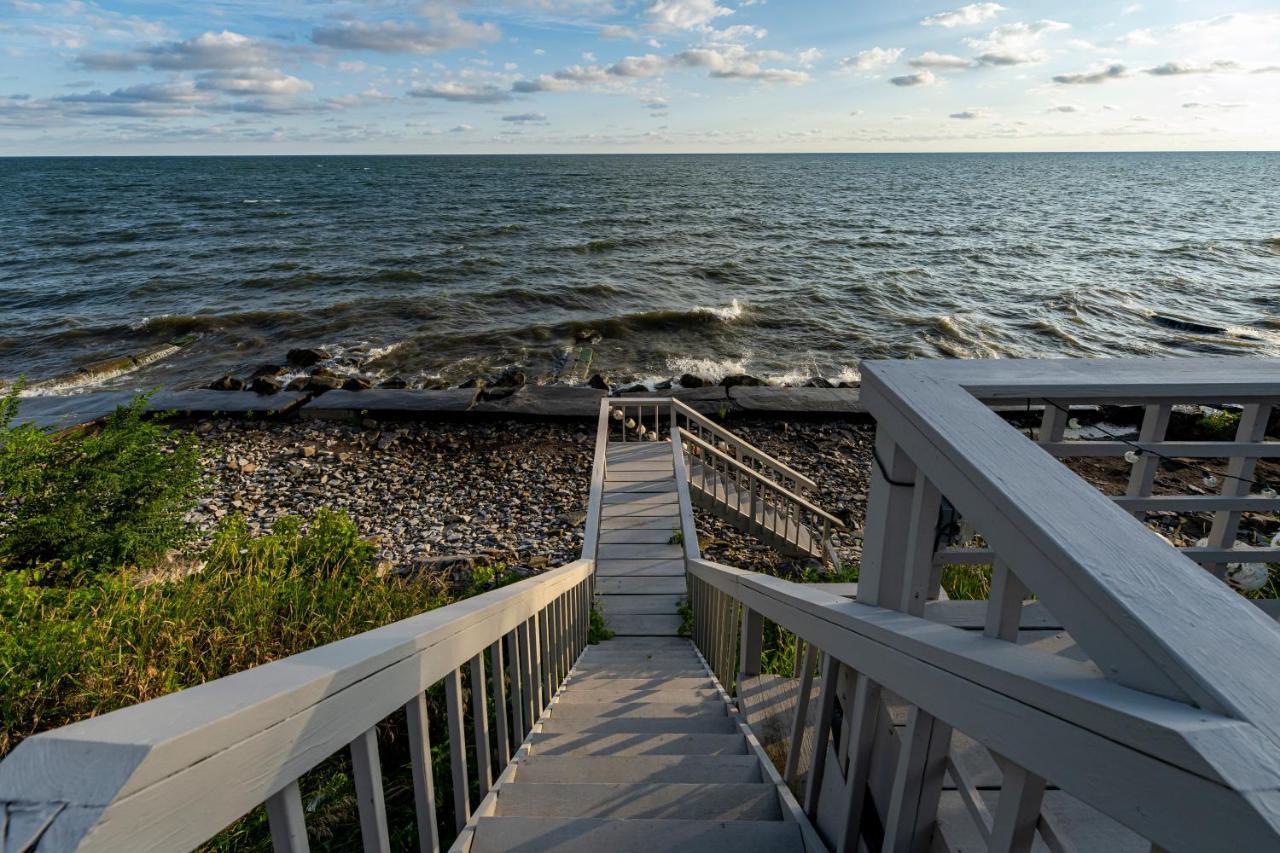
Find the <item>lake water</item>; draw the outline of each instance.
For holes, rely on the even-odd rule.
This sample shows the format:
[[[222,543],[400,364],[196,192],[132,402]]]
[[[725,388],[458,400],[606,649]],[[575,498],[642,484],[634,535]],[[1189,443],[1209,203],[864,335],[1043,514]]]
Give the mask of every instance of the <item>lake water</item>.
[[[690,371],[712,378],[738,371],[794,383],[815,375],[854,380],[860,360],[868,358],[1280,354],[1280,154],[1131,154],[108,158],[0,158],[0,378],[56,376],[88,363],[183,339],[179,353],[106,383],[113,386],[191,385],[281,360],[289,347],[321,344],[365,372],[423,383],[461,380],[518,365],[532,378],[558,375],[579,340],[593,342],[594,368],[618,379],[659,379]]]

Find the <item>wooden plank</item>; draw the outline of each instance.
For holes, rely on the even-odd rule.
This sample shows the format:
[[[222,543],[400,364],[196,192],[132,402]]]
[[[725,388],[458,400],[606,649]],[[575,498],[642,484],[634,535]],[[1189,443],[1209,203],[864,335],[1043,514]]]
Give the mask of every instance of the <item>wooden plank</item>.
[[[1003,780],[988,847],[989,853],[1026,853],[1030,851],[1039,819],[1045,788],[1045,780],[1006,760],[1002,762]]]
[[[405,705],[414,791],[415,812],[421,853],[439,853],[440,847],[436,816],[434,784],[427,707],[424,693],[420,692]]]
[[[445,680],[448,723],[450,746],[450,764],[454,805],[455,829],[460,833],[470,818],[470,806],[463,709],[461,674],[460,669],[455,669]]]
[[[683,560],[674,560],[663,559],[659,560],[602,560],[598,572],[600,578],[623,576],[652,576],[656,577],[667,576],[683,577],[685,573]]]
[[[641,529],[603,530],[600,535],[600,541],[602,545],[624,544],[629,545],[653,545],[676,544],[673,540],[678,538],[679,532],[678,527],[672,528],[665,524],[659,528]]]
[[[478,654],[470,660],[470,689],[472,701],[472,711],[475,749],[477,765],[477,782],[480,800],[484,798],[493,782],[491,745],[489,734],[484,659],[482,654]]]
[[[654,560],[671,560],[680,559],[683,555],[681,547],[675,544],[654,546],[650,545],[630,545],[610,544],[600,549],[599,556],[601,563],[617,560],[649,559]]]
[[[914,705],[910,710],[907,725],[902,737],[885,828],[884,849],[886,853],[923,853],[928,850],[932,837],[952,730],[944,721]]]
[[[357,799],[363,849],[367,853],[389,853],[390,847],[376,733],[376,728],[371,728],[350,744],[350,749]]]
[[[1157,452],[1164,456],[1176,459],[1228,459],[1238,457],[1250,457],[1256,459],[1271,459],[1280,458],[1280,442],[1225,442],[1170,442],[1069,441],[1042,445],[1051,455],[1062,458],[1081,457],[1118,457],[1138,447],[1144,450]]]
[[[681,520],[678,514],[673,514],[669,516],[613,517],[602,520],[601,528],[602,532],[622,530],[653,530],[657,529],[674,530],[679,530]]]
[[[492,680],[492,692],[493,698],[498,769],[499,773],[510,762],[512,749],[507,712],[508,708],[506,684],[506,668],[504,664],[504,658],[502,640],[498,640],[490,648],[490,668]]]
[[[608,626],[619,636],[633,635],[650,636],[677,636],[681,618],[676,613],[667,616],[659,615],[644,615],[616,614],[608,617]]]
[[[606,615],[671,615],[675,613],[682,596],[678,594],[633,594],[631,595],[611,595],[602,597],[601,603]]]

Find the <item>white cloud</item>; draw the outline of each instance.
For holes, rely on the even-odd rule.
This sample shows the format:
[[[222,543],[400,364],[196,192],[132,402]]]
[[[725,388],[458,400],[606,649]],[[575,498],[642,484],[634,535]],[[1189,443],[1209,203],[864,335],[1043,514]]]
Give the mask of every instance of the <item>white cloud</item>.
[[[1047,55],[1038,45],[1043,35],[1069,29],[1069,24],[1045,19],[1029,23],[1019,22],[1003,25],[992,30],[984,39],[965,39],[966,44],[979,52],[978,62],[986,65],[1005,66],[1042,62]]]
[[[1005,7],[993,2],[986,2],[967,5],[954,10],[942,12],[929,16],[921,20],[921,26],[940,26],[946,28],[953,28],[963,26],[970,26],[983,23],[996,17]]]
[[[1229,60],[1219,60],[1208,63],[1200,63],[1171,61],[1151,68],[1145,69],[1145,73],[1155,76],[1176,76],[1233,72],[1241,70],[1239,63]]]
[[[671,64],[688,67],[704,67],[710,70],[710,76],[718,78],[755,80],[791,84],[806,83],[810,78],[806,72],[783,68],[763,68],[761,62],[783,60],[784,55],[775,51],[753,51],[738,45],[715,45],[683,51],[671,58]]]
[[[1132,47],[1149,46],[1158,44],[1153,32],[1150,28],[1134,29],[1118,39],[1117,42],[1125,46]]]
[[[186,40],[145,44],[125,52],[82,53],[76,57],[76,62],[86,68],[97,70],[132,70],[143,67],[165,70],[227,69],[241,67],[259,67],[272,63],[282,52],[280,48],[241,34],[225,30],[221,32],[207,32]]]
[[[811,67],[821,60],[823,55],[821,50],[817,48],[808,48],[797,53],[797,61],[800,66],[804,68]]]
[[[462,48],[474,47],[495,41],[501,36],[498,28],[490,23],[477,24],[463,20],[454,13],[439,14],[426,25],[408,22],[384,21],[376,23],[353,21],[313,28],[312,41],[323,46],[346,50],[363,50],[379,52],[427,54]]]
[[[537,112],[529,112],[518,114],[501,116],[501,120],[505,122],[520,124],[541,124],[547,122],[547,115]]]
[[[508,90],[492,83],[478,83],[455,81],[445,81],[412,88],[408,93],[411,97],[480,104],[497,103],[512,100],[512,96]]]
[[[1227,102],[1205,103],[1199,102],[1187,102],[1182,104],[1182,109],[1195,110],[1226,110],[1243,108],[1247,106],[1245,103]]]
[[[1076,105],[1056,105],[1047,109],[1046,112],[1057,113],[1076,113],[1082,111]]]
[[[197,89],[218,91],[235,95],[294,95],[310,91],[315,87],[310,82],[284,73],[276,69],[243,69],[229,72],[210,72],[199,76],[196,83]]]
[[[650,20],[650,27],[659,31],[695,30],[706,26],[712,21],[720,17],[732,14],[733,10],[719,5],[715,0],[656,0],[645,10],[645,14]]]
[[[949,118],[959,120],[974,120],[988,117],[989,113],[985,110],[980,108],[971,108],[965,110],[949,114]]]
[[[601,28],[600,32],[600,36],[605,39],[634,40],[639,38],[639,34],[632,28],[620,25],[606,25]]]
[[[972,60],[951,54],[945,54],[932,51],[927,51],[907,63],[912,67],[917,68],[958,69],[969,68],[975,64]]]
[[[1101,69],[1087,72],[1070,73],[1057,75],[1052,78],[1053,82],[1063,85],[1082,85],[1099,84],[1118,79],[1128,76],[1128,69],[1123,64],[1115,63]]]
[[[895,86],[902,87],[911,87],[931,85],[935,83],[937,78],[928,68],[913,74],[893,77],[889,79],[889,83]]]
[[[668,62],[654,53],[641,56],[627,56],[610,66],[592,65],[573,65],[562,68],[550,74],[543,74],[533,79],[515,81],[511,88],[517,93],[555,92],[574,91],[591,85],[606,84],[629,78],[644,78],[656,76],[664,71]]]
[[[763,39],[767,34],[767,29],[749,25],[734,25],[721,30],[709,29],[707,34],[711,42],[748,42]]]
[[[848,57],[841,60],[841,67],[845,69],[863,72],[869,71],[892,64],[897,61],[903,52],[903,48],[887,48],[873,47],[858,53],[852,57]]]
[[[467,123],[462,123],[451,128],[449,132],[452,133],[465,133],[474,131],[475,127]]]

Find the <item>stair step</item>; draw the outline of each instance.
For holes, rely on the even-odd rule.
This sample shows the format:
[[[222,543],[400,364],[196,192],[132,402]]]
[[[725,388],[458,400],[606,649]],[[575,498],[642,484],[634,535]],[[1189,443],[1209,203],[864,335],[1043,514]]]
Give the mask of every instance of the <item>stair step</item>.
[[[668,678],[693,678],[706,677],[706,671],[701,665],[665,666],[656,662],[631,664],[578,665],[574,671],[575,683],[597,680],[607,682],[613,679],[660,680]]]
[[[742,734],[697,734],[663,733],[619,734],[597,736],[590,734],[548,734],[534,733],[529,740],[531,753],[535,755],[573,754],[578,755],[747,755],[747,742]]]
[[[617,636],[652,636],[656,635],[678,637],[682,619],[678,614],[666,615],[614,615],[607,617],[606,624]]]
[[[735,853],[769,853],[804,849],[798,824],[791,822],[716,821],[644,819],[628,820],[610,820],[586,818],[494,817],[478,818],[471,853],[519,849],[523,851],[559,851],[563,853],[597,853],[603,849],[614,853],[656,853],[668,850],[731,850]]]
[[[647,704],[651,703],[668,704],[691,703],[721,701],[719,692],[714,687],[669,689],[664,686],[656,689],[649,687],[638,689],[617,689],[602,687],[597,689],[581,690],[568,689],[562,695],[558,704]]]
[[[504,816],[563,817],[581,817],[617,820],[648,819],[686,819],[740,821],[776,821],[782,818],[775,786],[765,783],[741,784],[683,783],[671,784],[585,783],[517,783],[502,787],[498,796],[496,814]]]
[[[598,541],[602,544],[644,544],[657,545],[670,544],[675,537],[679,527],[679,521],[669,522],[664,521],[662,525],[651,529],[637,528],[623,529],[605,529],[600,532]]]
[[[597,562],[597,575],[600,579],[622,576],[652,577],[665,576],[684,578],[686,571],[683,560],[667,559],[625,559],[603,560]]]
[[[586,692],[617,692],[621,693],[659,690],[668,691],[701,690],[714,691],[715,687],[709,676],[704,674],[700,677],[662,676],[655,678],[593,678],[573,676],[567,684],[567,689],[574,694]]]
[[[601,718],[550,717],[542,723],[542,732],[550,734],[580,733],[601,734],[642,733],[691,733],[730,734],[737,731],[735,720],[727,716],[662,716]]]
[[[764,778],[758,759],[753,755],[652,755],[620,756],[532,755],[519,760],[514,776],[517,783],[538,782],[712,783],[725,784],[761,782]]]
[[[661,703],[606,703],[600,702],[572,703],[564,702],[567,692],[550,710],[550,718],[598,718],[686,716],[695,714],[709,716],[727,716],[727,708],[722,700],[676,702],[667,704]]]
[[[686,578],[682,574],[677,576],[644,577],[628,576],[600,577],[596,579],[596,592],[600,595],[655,594],[674,594],[683,595],[687,594]],[[605,545],[600,548],[622,549],[646,548],[651,546],[621,545]],[[662,548],[679,546],[657,546]]]

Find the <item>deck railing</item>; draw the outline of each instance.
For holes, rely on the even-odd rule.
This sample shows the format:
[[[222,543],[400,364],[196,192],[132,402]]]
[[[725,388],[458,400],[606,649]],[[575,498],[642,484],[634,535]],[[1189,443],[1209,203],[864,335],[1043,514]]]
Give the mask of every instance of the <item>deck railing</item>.
[[[1028,851],[1037,839],[1053,851],[1107,849],[1145,843],[1159,851],[1280,849],[1280,633],[1271,618],[1194,562],[1224,559],[1231,540],[1219,538],[1214,552],[1179,553],[1131,514],[1152,504],[1124,504],[1103,495],[1046,452],[992,412],[981,400],[1120,401],[1159,406],[1182,401],[1243,403],[1242,436],[1218,449],[1229,461],[1273,455],[1263,436],[1267,410],[1280,393],[1280,361],[1224,360],[1075,362],[889,362],[864,365],[863,399],[877,421],[876,451],[857,600],[699,560],[688,561],[695,642],[727,685],[758,674],[766,619],[805,644],[785,765],[788,779],[804,778],[804,805],[835,850],[927,851],[933,842],[945,786],[989,851]],[[938,593],[943,498],[986,540],[993,570],[983,632],[969,631],[926,619],[925,603]],[[1019,632],[1025,599],[1032,595],[1067,629],[1044,649]],[[1124,837],[1077,835],[1090,808]],[[1044,444],[1057,445],[1065,412],[1048,404]],[[1194,507],[1232,513],[1246,490],[1235,487],[1227,504],[1195,502]],[[980,751],[986,780],[975,780],[969,747]],[[1083,803],[1066,820],[1049,800]],[[1248,462],[1228,461],[1227,471],[1250,478]],[[1139,493],[1152,473],[1135,464]],[[818,656],[818,693],[809,699]],[[1149,419],[1143,441],[1158,441]],[[815,744],[801,762],[800,742]]]
[[[818,559],[825,564],[839,566],[839,560],[831,541],[832,530],[844,529],[844,524],[836,517],[815,506],[777,481],[729,455],[715,445],[679,426],[672,431],[678,441],[677,452],[683,455],[689,483],[704,504],[734,513],[747,534],[782,545],[785,550]]]
[[[742,465],[775,482],[792,492],[802,495],[816,491],[818,487],[815,481],[756,447],[673,397],[671,407],[673,426],[680,427]]]

